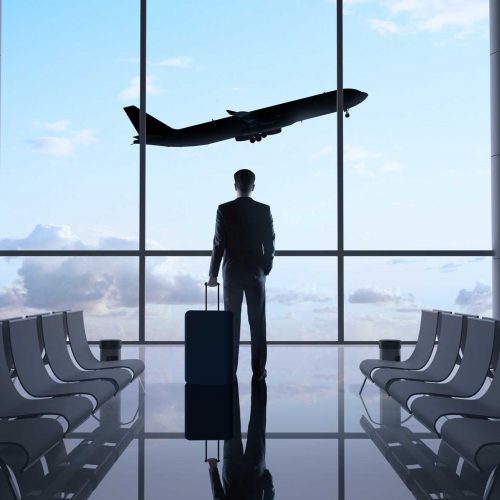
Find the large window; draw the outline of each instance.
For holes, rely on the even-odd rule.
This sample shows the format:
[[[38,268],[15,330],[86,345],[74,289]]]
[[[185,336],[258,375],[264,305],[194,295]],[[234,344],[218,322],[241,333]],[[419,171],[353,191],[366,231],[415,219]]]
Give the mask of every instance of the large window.
[[[32,1],[4,2],[2,16],[2,76],[0,204],[0,317],[67,308],[84,308],[92,340],[112,335],[136,342],[182,342],[184,311],[202,306],[217,205],[234,197],[232,173],[239,168],[251,168],[257,175],[255,198],[271,205],[276,231],[277,258],[267,283],[268,339],[280,342],[365,342],[387,337],[415,340],[420,308],[443,308],[483,315],[491,314],[491,275],[487,1],[400,2],[343,0],[343,9],[335,1],[211,2],[196,0],[166,4],[160,0],[94,0],[72,4],[59,0],[48,3]],[[225,116],[227,109],[250,110],[344,87],[368,92],[368,100],[350,111],[350,119],[334,114],[296,124],[255,144],[230,140],[206,146],[182,148],[130,145],[136,132],[121,108],[134,104],[176,129]],[[249,341],[248,328],[243,320],[242,340]]]

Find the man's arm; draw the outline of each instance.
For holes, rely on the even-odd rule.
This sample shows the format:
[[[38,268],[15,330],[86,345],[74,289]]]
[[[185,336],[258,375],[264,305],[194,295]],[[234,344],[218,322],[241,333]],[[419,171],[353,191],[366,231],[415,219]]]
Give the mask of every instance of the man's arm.
[[[213,241],[213,246],[209,274],[209,285],[215,286],[220,267],[221,262],[224,254],[226,242],[225,243],[224,224],[222,213],[220,207],[217,209],[216,220],[215,233]]]
[[[275,235],[270,207],[268,207],[268,219],[266,222],[263,241],[264,259],[264,270],[266,275],[269,274],[272,268],[275,249],[274,243],[275,241]]]

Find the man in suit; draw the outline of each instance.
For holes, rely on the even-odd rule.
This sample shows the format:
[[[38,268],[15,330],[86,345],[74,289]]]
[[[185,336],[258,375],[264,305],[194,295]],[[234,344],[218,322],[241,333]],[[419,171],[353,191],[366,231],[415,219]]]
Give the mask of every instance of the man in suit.
[[[275,237],[272,218],[269,206],[255,201],[250,197],[255,187],[255,174],[249,170],[244,169],[236,172],[234,176],[237,199],[218,206],[208,286],[216,286],[221,262],[223,257],[224,303],[225,310],[233,311],[234,321],[235,349],[235,369],[237,369],[240,334],[242,300],[245,293],[251,336],[251,352],[253,376],[259,380],[264,379],[267,373],[265,369],[267,354],[265,304],[265,288],[266,276],[271,272],[274,254],[274,241]]]

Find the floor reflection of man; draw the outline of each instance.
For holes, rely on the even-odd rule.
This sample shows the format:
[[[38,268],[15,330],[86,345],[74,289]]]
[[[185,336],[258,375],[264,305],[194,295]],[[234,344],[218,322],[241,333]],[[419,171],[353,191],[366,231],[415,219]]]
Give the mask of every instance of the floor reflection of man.
[[[224,441],[222,483],[220,478],[216,459],[208,459],[210,478],[214,500],[269,500],[274,498],[274,488],[271,473],[266,469],[265,456],[265,444],[267,393],[266,381],[253,379],[251,391],[251,413],[248,428],[247,443],[244,451],[241,435],[241,423],[238,386],[235,382],[234,409],[234,422],[235,430],[233,439]]]

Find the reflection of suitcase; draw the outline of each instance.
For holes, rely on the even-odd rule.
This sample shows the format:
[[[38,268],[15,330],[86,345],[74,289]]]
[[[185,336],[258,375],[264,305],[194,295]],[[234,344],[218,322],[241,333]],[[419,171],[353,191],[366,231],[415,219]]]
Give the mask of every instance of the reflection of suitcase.
[[[234,351],[233,314],[229,311],[220,311],[220,285],[217,283],[218,305],[218,311],[207,311],[207,286],[205,282],[205,310],[190,310],[185,313],[185,381],[189,384],[215,385],[220,384],[232,384],[234,379]]]
[[[234,432],[233,423],[234,385],[202,385],[186,384],[185,389],[185,436],[187,440],[228,440],[233,438]]]

